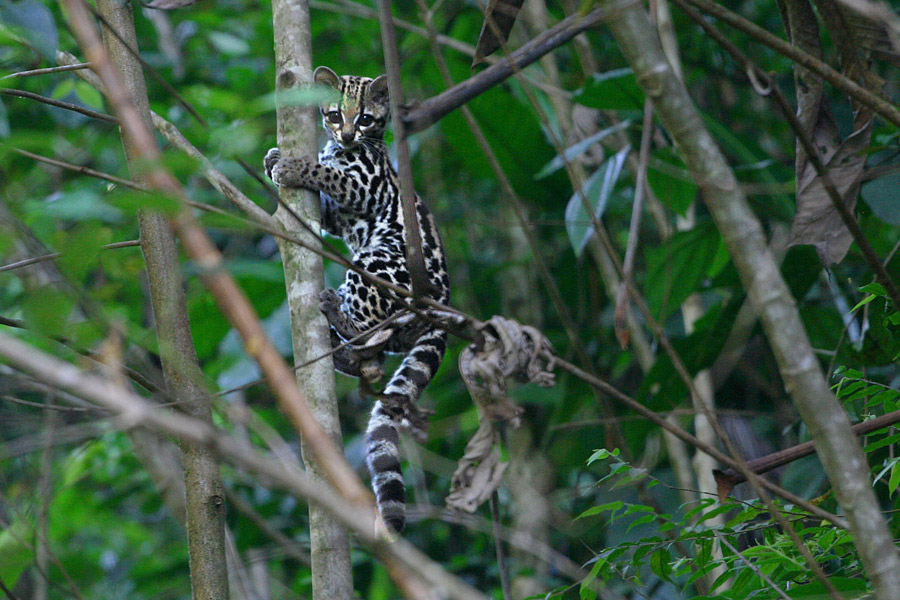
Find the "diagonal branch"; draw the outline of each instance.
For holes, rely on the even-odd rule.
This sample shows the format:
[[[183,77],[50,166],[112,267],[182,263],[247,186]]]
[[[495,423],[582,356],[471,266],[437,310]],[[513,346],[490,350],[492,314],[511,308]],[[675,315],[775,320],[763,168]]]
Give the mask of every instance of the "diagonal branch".
[[[418,132],[428,127],[453,110],[508,78],[516,72],[569,41],[579,34],[599,24],[617,9],[604,7],[598,7],[584,16],[576,15],[570,16],[515,51],[506,59],[496,63],[478,74],[431,98],[407,108],[401,116],[408,133]]]
[[[818,75],[861,104],[871,109],[896,126],[900,127],[900,110],[893,104],[856,83],[816,58],[792,45],[788,42],[758,26],[739,15],[710,0],[688,0],[693,6],[743,32],[752,38]]]
[[[416,196],[414,188],[408,140],[406,126],[401,116],[402,86],[400,79],[400,64],[390,0],[378,0],[379,18],[388,80],[390,105],[395,136],[394,145],[397,153],[398,173],[402,203],[407,265],[410,275],[414,299],[428,294],[432,287],[427,272],[423,255],[419,221],[416,209]]]

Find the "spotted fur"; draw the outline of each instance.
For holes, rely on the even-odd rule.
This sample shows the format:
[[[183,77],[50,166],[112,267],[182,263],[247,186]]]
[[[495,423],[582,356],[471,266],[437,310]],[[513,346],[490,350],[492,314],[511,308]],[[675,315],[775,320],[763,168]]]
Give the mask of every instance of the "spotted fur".
[[[353,253],[352,261],[357,267],[409,290],[412,281],[407,268],[404,223],[397,176],[388,157],[383,137],[390,115],[386,77],[368,78],[353,76],[339,77],[325,66],[315,70],[315,83],[333,88],[340,93],[339,99],[321,106],[323,123],[330,137],[317,162],[301,158],[281,157],[278,149],[271,149],[264,160],[267,173],[278,186],[305,188],[320,192],[323,229],[343,239]],[[399,533],[405,524],[405,488],[400,467],[398,425],[403,416],[394,407],[413,404],[431,381],[440,364],[446,348],[447,333],[420,319],[396,329],[385,350],[407,355],[384,388],[384,400],[375,402],[366,432],[367,462],[382,519]],[[349,269],[336,297],[323,294],[323,312],[329,302],[340,304],[339,318],[330,318],[334,345],[377,324],[404,307],[407,300],[363,280],[359,274]],[[417,196],[416,205],[426,269],[433,288],[430,296],[444,304],[449,300],[449,282],[442,245],[433,217]],[[335,368],[355,377],[366,372],[348,353],[336,353]]]

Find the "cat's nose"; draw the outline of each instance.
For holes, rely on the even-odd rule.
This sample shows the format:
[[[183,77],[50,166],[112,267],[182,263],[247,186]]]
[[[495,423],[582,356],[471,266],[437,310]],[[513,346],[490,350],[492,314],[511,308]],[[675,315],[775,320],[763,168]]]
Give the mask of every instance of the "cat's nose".
[[[341,131],[341,141],[346,144],[353,142],[355,136],[353,131]]]

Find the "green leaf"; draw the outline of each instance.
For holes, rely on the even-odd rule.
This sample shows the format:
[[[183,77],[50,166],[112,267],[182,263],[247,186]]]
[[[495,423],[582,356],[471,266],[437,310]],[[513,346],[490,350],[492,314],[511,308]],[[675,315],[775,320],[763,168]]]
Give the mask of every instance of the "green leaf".
[[[64,334],[70,313],[73,307],[73,303],[69,297],[54,289],[44,288],[28,295],[22,304],[22,308],[27,322],[36,330],[50,337],[60,336]]]
[[[0,138],[10,137],[11,132],[8,117],[8,113],[6,108],[1,98],[0,100]]]
[[[581,89],[576,91],[573,96],[575,102],[593,108],[601,110],[638,110],[643,108],[644,102],[644,92],[637,83],[633,71],[629,68],[623,68],[597,74]]]
[[[74,90],[78,98],[85,106],[99,111],[104,108],[104,104],[102,95],[97,89],[86,82],[79,79],[75,81]]]
[[[676,233],[665,244],[646,250],[646,258],[648,267],[644,293],[652,313],[663,319],[670,315],[692,292],[696,291],[701,281],[712,276],[711,268],[721,270],[725,264],[720,257],[721,237],[711,222],[700,223],[690,231]]]
[[[34,539],[34,534],[24,520],[19,519],[0,532],[0,579],[8,589],[15,589],[17,583],[24,570],[33,563],[34,559],[33,545],[29,541]]]
[[[888,483],[889,495],[892,496],[895,491],[900,483],[900,462],[895,462],[891,470],[890,478]]]
[[[591,464],[596,461],[600,460],[604,460],[613,457],[618,457],[620,450],[616,448],[611,451],[602,448],[594,451],[594,453],[587,459],[587,464]]]
[[[585,197],[594,210],[594,216],[599,220],[605,210],[608,201],[620,176],[623,165],[630,148],[626,146],[614,156],[606,160],[589,178],[585,184]],[[565,213],[566,229],[576,255],[580,255],[583,251],[594,230],[591,217],[586,211],[581,194],[576,192],[569,200]]]
[[[82,279],[86,273],[97,265],[97,257],[103,245],[109,243],[112,237],[112,231],[98,222],[85,222],[78,225],[70,231],[63,234],[64,238],[58,245],[63,255],[57,260],[61,269],[72,279],[77,281]]]
[[[534,177],[536,179],[541,179],[546,177],[564,167],[566,163],[570,163],[576,159],[594,145],[606,137],[614,133],[624,130],[631,124],[631,120],[625,120],[613,126],[605,129],[597,133],[588,137],[565,149],[562,156],[557,155],[538,172]]]
[[[614,513],[621,509],[625,504],[621,501],[614,501],[589,508],[581,513],[577,518],[584,518],[606,512]]]
[[[37,0],[21,0],[15,3],[8,0],[0,0],[0,23],[20,28],[31,45],[47,59],[55,62],[55,54],[59,47],[59,40],[58,31],[51,11],[43,4]]]
[[[250,51],[250,46],[246,41],[230,33],[219,31],[213,31],[206,34],[209,41],[218,52],[228,55],[241,56],[248,54]]]
[[[900,173],[891,173],[864,184],[861,189],[861,194],[863,198],[878,218],[887,223],[895,226],[900,225],[900,202],[898,202],[897,192],[900,188]]]
[[[697,196],[698,187],[685,168],[684,163],[674,150],[667,148],[661,148],[653,152],[647,173],[647,181],[656,198],[665,204],[679,215],[685,215],[688,209],[693,203]]]
[[[153,191],[144,191],[125,188],[121,188],[108,197],[109,204],[129,214],[135,214],[141,210],[155,211],[170,216],[177,213],[181,205],[179,200],[163,192]]]

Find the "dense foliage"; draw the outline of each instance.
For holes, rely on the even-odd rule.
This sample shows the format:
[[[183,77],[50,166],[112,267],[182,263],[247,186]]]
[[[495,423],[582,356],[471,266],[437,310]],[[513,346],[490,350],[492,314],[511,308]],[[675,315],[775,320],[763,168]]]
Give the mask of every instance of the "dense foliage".
[[[518,198],[511,201],[459,109],[411,139],[417,189],[434,213],[449,253],[453,305],[483,320],[497,313],[541,328],[559,353],[688,429],[695,427],[696,405],[650,320],[657,322],[692,376],[706,372],[719,419],[747,460],[811,439],[785,390],[767,341],[745,305],[748,299],[719,234],[667,134],[658,125],[650,136],[648,209],[641,222],[633,278],[650,312],[631,311],[637,326],[624,350],[615,334],[616,285],[602,264],[609,250],[623,258],[629,237],[645,98],[610,35],[600,27],[468,103]],[[554,388],[520,387],[512,395],[525,410],[520,429],[503,431],[503,454],[512,463],[498,497],[514,597],[649,598],[825,598],[823,584],[753,490],[744,485],[724,504],[671,457],[677,443],[577,378],[560,374]],[[127,431],[87,404],[72,404],[39,382],[4,367],[0,388],[0,579],[13,598],[188,598],[191,585],[184,532],[166,500],[154,456],[174,456],[171,443]],[[117,125],[33,100],[0,94],[0,253],[3,265],[59,251],[58,259],[0,272],[2,331],[90,370],[110,358],[154,381],[161,381],[140,248],[103,246],[137,239],[137,211],[165,207],[167,201],[16,153],[19,149],[128,179]],[[682,12],[673,12],[684,80],[745,189],[775,249],[822,367],[854,423],[900,409],[898,315],[856,247],[828,271],[811,246],[784,247],[795,208],[795,136],[779,113],[724,51]],[[170,14],[136,9],[136,23],[152,108],[171,121],[224,173],[269,212],[275,202],[238,160],[261,172],[262,157],[275,143],[273,20],[268,4],[208,0]],[[502,597],[489,510],[462,516],[442,510],[451,473],[479,419],[455,366],[463,341],[451,339],[451,351],[422,401],[433,413],[426,444],[404,443],[412,519],[404,536],[451,572],[495,598]],[[311,598],[309,568],[299,559],[309,540],[306,505],[240,471],[225,465],[234,598]],[[298,452],[297,436],[277,408],[232,328],[185,259],[182,265],[192,330],[208,389],[223,393],[213,400],[216,424],[263,447],[278,433]],[[280,258],[272,238],[243,220],[196,210],[280,351],[290,357],[291,337]],[[372,6],[337,0],[311,2],[315,62],[348,74],[375,76],[383,72],[381,37]],[[900,137],[896,127],[876,117],[857,212],[864,234],[897,281],[898,207]],[[0,75],[55,65],[57,49],[81,55],[57,2],[0,0]],[[867,594],[867,581],[849,533],[778,499],[776,503],[834,586],[849,598]],[[471,55],[484,18],[476,2],[436,2],[432,17],[436,31],[453,41],[440,47],[455,83],[470,77]],[[424,99],[447,88],[427,36],[401,29],[402,75],[407,99]],[[875,487],[895,538],[900,535],[895,496],[900,477],[894,430],[885,428],[863,439]],[[100,93],[72,71],[0,81],[2,85],[104,112],[108,110]],[[833,513],[841,512],[815,455],[791,463],[769,475],[790,491]],[[347,457],[363,473],[362,436],[369,408],[353,379],[338,378]],[[187,159],[161,139],[167,162],[193,200],[236,212]],[[362,549],[353,551],[355,584],[361,598],[398,597],[383,566]],[[719,26],[793,97],[793,63],[735,30]],[[510,37],[515,47],[565,16],[559,4],[530,3]],[[783,32],[776,2],[728,3],[729,7],[770,31]],[[829,88],[829,100],[840,133],[850,134],[854,116],[846,98]],[[605,230],[598,238],[572,179],[582,186]],[[396,17],[424,28],[416,3],[397,3]],[[888,95],[898,99],[897,68],[878,62]],[[326,284],[335,288],[343,277],[340,266],[326,265]],[[288,553],[270,531],[280,532],[296,550]],[[525,208],[527,232],[517,219],[514,201]],[[685,324],[685,301],[700,315]],[[239,503],[268,523],[266,530]]]

